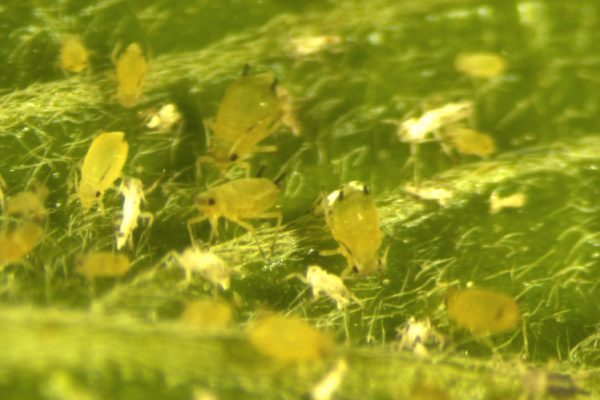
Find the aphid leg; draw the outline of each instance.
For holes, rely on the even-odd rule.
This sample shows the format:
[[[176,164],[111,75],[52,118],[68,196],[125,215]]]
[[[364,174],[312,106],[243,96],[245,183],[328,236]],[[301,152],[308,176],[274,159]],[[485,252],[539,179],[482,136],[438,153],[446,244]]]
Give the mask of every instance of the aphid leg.
[[[339,247],[335,249],[323,250],[319,251],[319,255],[322,256],[327,256],[325,257],[332,256],[342,254],[342,251]]]
[[[196,217],[189,219],[188,218],[187,225],[188,232],[192,245],[195,241],[195,240],[192,227],[194,225],[196,225],[203,221],[207,219],[207,217],[203,215],[201,216]],[[212,234],[212,229],[211,231],[211,236]]]

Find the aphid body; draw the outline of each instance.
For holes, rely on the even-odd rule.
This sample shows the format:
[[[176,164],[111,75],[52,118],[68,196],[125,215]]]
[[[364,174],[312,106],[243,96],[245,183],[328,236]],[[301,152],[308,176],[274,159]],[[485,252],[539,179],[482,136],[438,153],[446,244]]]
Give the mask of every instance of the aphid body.
[[[35,248],[42,238],[44,232],[41,226],[32,222],[26,222],[21,225],[11,230],[5,231],[0,233],[0,265],[5,265],[18,262]]]
[[[190,247],[179,254],[175,253],[175,257],[185,273],[186,277],[186,282],[191,282],[193,272],[199,274],[214,285],[220,286],[226,291],[230,285],[231,268],[225,262],[225,261],[215,254],[209,251],[204,251],[197,247]]]
[[[129,45],[123,52],[116,63],[116,77],[118,82],[117,99],[122,106],[128,108],[134,107],[139,101],[143,92],[143,81],[148,71],[148,64],[141,48],[139,44],[134,42]]]
[[[88,211],[96,201],[102,206],[101,201],[104,191],[112,186],[114,182],[120,175],[127,158],[128,150],[128,144],[125,139],[123,132],[106,132],[97,136],[92,143],[84,159],[79,186],[77,192],[84,211]]]
[[[482,334],[493,334],[507,332],[515,329],[520,321],[520,314],[518,305],[514,299],[506,295],[488,290],[473,288],[468,289],[450,291],[447,296],[447,308],[449,317],[459,326],[477,335]]]
[[[89,56],[88,51],[80,38],[74,35],[69,35],[62,38],[60,45],[61,46],[60,53],[60,65],[63,70],[70,72],[78,73],[81,72],[87,68],[89,63]]]
[[[213,127],[213,133],[209,149],[209,157],[222,169],[226,169],[232,162],[242,162],[258,151],[273,151],[273,147],[261,148],[257,147],[258,143],[272,134],[279,126],[281,115],[279,100],[275,89],[277,82],[271,74],[261,74],[250,76],[243,76],[230,85],[227,89],[218,110]]]
[[[489,202],[490,204],[490,210],[489,208],[491,214],[496,214],[500,212],[506,208],[521,208],[526,204],[527,200],[527,196],[523,192],[519,192],[506,196],[501,196],[498,192],[494,191],[490,196]]]
[[[466,155],[473,155],[485,158],[493,154],[496,150],[495,142],[491,136],[468,128],[455,126],[447,130],[446,137],[451,147],[461,154]]]
[[[141,203],[146,201],[145,200],[143,185],[140,179],[133,178],[125,178],[122,182],[119,189],[124,198],[123,209],[123,214],[120,225],[118,229],[116,238],[117,248],[119,250],[124,247],[126,243],[131,242],[132,233],[137,227],[138,218],[145,217],[152,220],[152,214],[141,211]]]
[[[278,211],[267,211],[274,206],[278,196],[278,188],[273,182],[265,178],[242,178],[214,187],[196,197],[196,204],[203,215],[188,221],[188,226],[199,222],[207,218],[211,225],[211,236],[218,236],[218,219],[223,217],[243,227],[249,231],[254,231],[252,225],[243,221],[247,219],[262,219],[273,218],[277,219],[277,226],[281,225],[282,215]]]
[[[221,301],[206,299],[202,299],[187,304],[181,317],[181,321],[187,326],[191,328],[207,330],[213,330],[224,329],[231,323],[233,316],[232,308],[228,303]]]
[[[366,185],[357,181],[352,181],[333,192],[324,199],[325,219],[333,237],[340,245],[339,252],[347,258],[348,268],[342,275],[347,274],[350,270],[363,274],[369,274],[381,269],[383,264],[378,254],[382,239],[382,233],[380,227],[377,209]]]
[[[307,284],[311,287],[313,295],[315,299],[319,298],[322,293],[336,302],[338,309],[343,309],[353,300],[362,305],[362,304],[347,288],[339,276],[329,273],[316,265],[308,267],[305,280]]]
[[[313,361],[319,359],[332,349],[334,344],[331,336],[312,327],[298,317],[273,314],[263,318],[251,326],[249,332],[250,341],[259,352],[281,362],[288,363]]]
[[[30,191],[24,191],[9,197],[6,202],[6,206],[5,210],[8,215],[18,215],[25,218],[31,217],[38,220],[46,219],[48,212],[44,205],[44,203],[49,194],[48,188],[44,185],[38,184]]]
[[[130,260],[126,255],[104,251],[85,253],[77,257],[75,262],[77,272],[85,276],[89,281],[99,277],[120,277],[124,275],[130,270],[131,266]]]
[[[457,56],[455,60],[455,66],[456,70],[465,74],[473,78],[488,79],[494,78],[500,76],[505,72],[507,65],[505,59],[501,56],[497,54],[488,52],[474,52],[472,53],[462,53]]]

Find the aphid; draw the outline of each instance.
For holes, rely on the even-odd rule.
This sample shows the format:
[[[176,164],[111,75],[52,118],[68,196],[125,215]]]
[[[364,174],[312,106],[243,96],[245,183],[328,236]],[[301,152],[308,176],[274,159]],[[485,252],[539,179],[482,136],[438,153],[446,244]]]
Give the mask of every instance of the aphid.
[[[31,217],[39,221],[43,220],[47,217],[48,212],[44,205],[44,203],[49,194],[48,188],[42,184],[35,185],[31,191],[24,191],[9,197],[6,202],[6,213],[10,215],[17,215],[26,218]]]
[[[137,228],[137,221],[139,217],[147,218],[152,224],[153,216],[151,213],[141,211],[141,203],[145,201],[143,185],[140,179],[132,178],[126,178],[122,181],[119,189],[124,198],[122,219],[116,235],[117,250],[120,250],[127,242],[131,243],[133,231]]]
[[[87,68],[89,64],[89,54],[82,40],[78,36],[72,35],[68,35],[61,39],[60,48],[60,65],[63,70],[70,72],[78,73],[81,72]]]
[[[471,53],[462,53],[457,56],[455,60],[455,66],[456,70],[465,74],[473,78],[488,79],[497,77],[503,74],[507,67],[505,59],[501,56],[497,54],[488,52],[475,52]]]
[[[147,128],[152,129],[159,133],[168,133],[172,131],[174,126],[181,122],[182,116],[174,103],[168,103],[160,107],[157,111],[153,111],[149,113],[147,121],[145,125]]]
[[[532,369],[522,376],[522,381],[523,391],[519,397],[519,400],[540,400],[548,398],[565,399],[574,398],[579,395],[589,395],[590,393],[580,388],[573,377],[569,375],[556,372],[551,372],[540,369]]]
[[[124,132],[106,132],[97,136],[92,143],[84,159],[82,169],[81,178],[77,192],[79,197],[84,211],[87,212],[92,206],[97,201],[102,209],[102,198],[104,191],[112,186],[114,182],[120,175],[127,158],[128,150],[128,144],[124,137]]]
[[[246,161],[253,153],[259,152],[274,151],[275,146],[259,147],[259,143],[276,131],[280,124],[281,114],[279,99],[276,92],[277,81],[271,74],[261,74],[250,76],[243,76],[230,85],[227,89],[218,110],[215,122],[211,126],[213,133],[209,147],[207,159],[213,161],[221,170],[225,170],[233,163]],[[203,161],[204,157],[198,160]]]
[[[325,255],[340,253],[345,256],[348,262],[348,268],[343,272],[342,277],[352,271],[362,274],[370,274],[381,269],[384,265],[378,254],[382,239],[382,235],[377,209],[366,185],[356,180],[342,186],[324,199],[325,219],[333,237],[340,246],[338,250],[321,252]]]
[[[4,266],[5,265],[18,262],[35,248],[42,238],[44,232],[41,226],[32,222],[26,222],[11,230],[0,232],[0,265]]]
[[[495,190],[491,195],[489,200],[490,206],[490,210],[489,208],[491,214],[496,214],[500,212],[506,208],[520,208],[524,206],[527,202],[527,198],[525,194],[521,192],[514,193],[505,197],[501,197]]]
[[[217,255],[209,251],[204,251],[197,247],[190,247],[180,254],[176,253],[174,256],[184,271],[186,278],[186,282],[191,282],[193,272],[197,273],[216,286],[221,286],[222,290],[227,290],[230,285],[231,268]]]
[[[317,330],[298,317],[273,314],[263,318],[249,327],[249,340],[259,352],[278,361],[286,363],[313,361],[319,359],[332,350],[334,343],[332,337],[328,334]]]
[[[336,275],[328,273],[317,265],[313,265],[308,267],[306,274],[306,278],[300,275],[294,275],[310,286],[312,291],[313,297],[317,300],[322,293],[335,301],[338,309],[342,310],[353,300],[362,306],[362,302],[347,289],[341,278]]]
[[[321,35],[319,36],[307,36],[294,38],[290,42],[290,50],[293,56],[300,57],[306,57],[323,51],[328,48],[341,43],[342,39],[339,35]]]
[[[148,64],[141,48],[139,44],[134,42],[127,47],[116,62],[116,77],[118,82],[117,97],[120,104],[124,107],[130,108],[135,106],[139,101],[143,92],[143,81],[148,71]]]
[[[218,219],[223,217],[243,227],[250,232],[254,230],[253,226],[243,220],[250,219],[277,219],[277,226],[281,226],[282,216],[279,211],[268,211],[276,202],[278,195],[278,188],[273,182],[265,178],[242,178],[214,187],[197,196],[195,202],[202,215],[188,220],[188,227],[208,218],[211,226],[211,238],[218,235]]]
[[[428,357],[430,348],[440,349],[445,345],[445,338],[433,328],[428,318],[418,321],[412,316],[402,327],[397,329],[400,339],[399,347],[402,349],[407,349],[413,352],[416,356],[423,357]]]
[[[131,266],[130,260],[126,255],[104,251],[99,251],[95,252],[91,252],[78,256],[75,261],[76,267],[76,271],[82,275],[84,275],[86,279],[91,280],[100,277],[120,277],[125,275],[130,270]]]
[[[458,325],[476,335],[501,333],[513,330],[516,328],[520,320],[520,315],[519,308],[515,300],[509,296],[488,290],[472,288],[461,290],[450,290],[447,296],[447,308],[449,317]]]
[[[495,142],[491,136],[468,128],[455,126],[447,130],[446,135],[445,135],[452,148],[456,150],[459,153],[465,155],[473,155],[485,158],[493,154],[496,150]]]
[[[231,323],[233,316],[232,308],[228,303],[221,301],[204,299],[202,300],[198,300],[187,304],[181,317],[181,320],[187,327],[206,330],[217,330],[226,328]]]
[[[341,358],[337,362],[334,368],[319,382],[311,389],[311,400],[330,400],[340,385],[348,369],[348,365],[345,359]]]

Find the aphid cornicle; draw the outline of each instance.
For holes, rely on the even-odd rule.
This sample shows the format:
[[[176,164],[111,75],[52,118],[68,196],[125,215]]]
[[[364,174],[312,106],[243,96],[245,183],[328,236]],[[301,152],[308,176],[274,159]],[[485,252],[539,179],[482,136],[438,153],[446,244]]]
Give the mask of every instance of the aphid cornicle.
[[[188,220],[188,227],[208,218],[211,226],[211,238],[218,235],[218,220],[222,217],[243,227],[251,233],[254,229],[252,225],[244,221],[248,219],[277,219],[277,226],[281,226],[282,214],[277,211],[269,211],[274,205],[278,196],[278,188],[273,182],[265,178],[242,178],[214,187],[198,195],[194,201],[201,212],[201,216]]]
[[[458,325],[476,335],[501,333],[510,331],[516,328],[520,320],[520,315],[519,308],[516,302],[513,298],[506,295],[488,290],[473,288],[460,290],[450,290],[447,295],[447,309],[449,317]]]
[[[246,161],[254,152],[275,151],[273,146],[259,147],[258,144],[274,132],[280,124],[282,113],[276,90],[277,80],[270,74],[265,73],[251,76],[243,76],[231,84],[227,89],[218,110],[216,118],[212,127],[213,132],[209,147],[207,160],[214,162],[221,170],[225,170],[233,163]]]
[[[84,159],[81,174],[81,179],[77,190],[77,194],[81,202],[84,211],[87,212],[97,200],[102,208],[102,198],[104,191],[112,186],[114,182],[120,175],[127,158],[128,150],[128,144],[124,137],[124,132],[105,132],[96,137],[88,150]]]
[[[342,186],[324,199],[325,219],[333,237],[340,246],[337,252],[345,256],[348,262],[348,267],[341,276],[347,275],[351,271],[363,274],[370,274],[381,269],[384,264],[378,255],[378,251],[382,241],[382,236],[377,209],[366,185],[356,180]],[[320,254],[332,254],[330,251],[325,251]]]
[[[116,77],[118,82],[117,99],[122,106],[128,108],[134,107],[139,101],[142,96],[143,90],[143,81],[148,71],[148,64],[142,50],[140,44],[133,42],[125,49],[116,62]]]

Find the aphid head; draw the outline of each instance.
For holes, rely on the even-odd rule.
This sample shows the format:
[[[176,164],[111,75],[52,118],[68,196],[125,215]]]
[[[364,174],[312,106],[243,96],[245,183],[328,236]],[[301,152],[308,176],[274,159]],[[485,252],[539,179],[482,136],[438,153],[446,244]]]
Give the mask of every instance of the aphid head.
[[[209,190],[196,196],[195,201],[197,207],[204,213],[208,215],[214,214],[216,209],[219,207],[219,203],[213,191]]]

